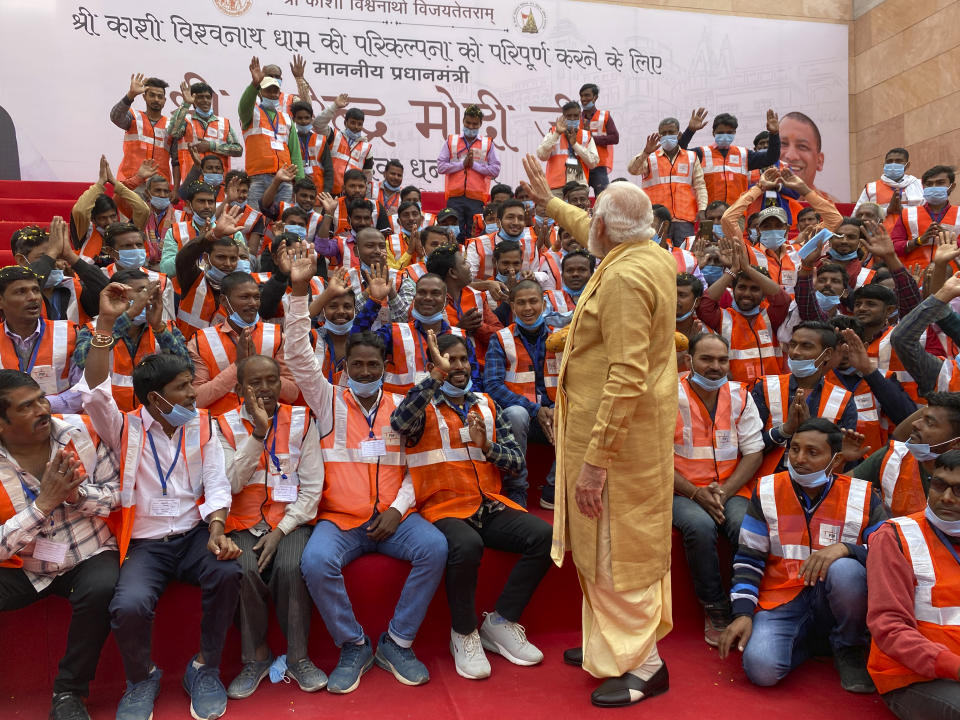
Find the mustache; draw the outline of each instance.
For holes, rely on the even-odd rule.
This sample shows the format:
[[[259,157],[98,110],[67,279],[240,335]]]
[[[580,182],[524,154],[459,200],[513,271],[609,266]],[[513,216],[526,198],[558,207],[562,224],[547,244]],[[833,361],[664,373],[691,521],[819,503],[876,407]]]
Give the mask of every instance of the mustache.
[[[49,413],[42,416],[35,421],[33,429],[35,430],[44,422],[48,422],[51,420],[51,416]]]

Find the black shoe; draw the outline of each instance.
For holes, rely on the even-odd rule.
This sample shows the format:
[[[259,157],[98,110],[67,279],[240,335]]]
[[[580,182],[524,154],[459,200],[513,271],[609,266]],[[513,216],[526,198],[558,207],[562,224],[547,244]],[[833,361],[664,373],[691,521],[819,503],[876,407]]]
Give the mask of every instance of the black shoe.
[[[866,668],[866,649],[862,647],[837,648],[834,652],[834,664],[840,676],[841,685],[844,690],[854,693],[869,694],[876,692],[876,688]]]
[[[49,715],[49,720],[90,720],[90,716],[82,698],[75,693],[67,692],[53,694],[52,706]]]
[[[664,663],[651,678],[645,681],[634,675],[627,673],[619,677],[606,679],[591,695],[591,701],[593,705],[601,707],[624,707],[665,692],[669,689],[669,674]]]
[[[566,664],[578,667],[582,667],[583,661],[583,651],[582,647],[575,647],[564,651],[563,655],[563,659]]]

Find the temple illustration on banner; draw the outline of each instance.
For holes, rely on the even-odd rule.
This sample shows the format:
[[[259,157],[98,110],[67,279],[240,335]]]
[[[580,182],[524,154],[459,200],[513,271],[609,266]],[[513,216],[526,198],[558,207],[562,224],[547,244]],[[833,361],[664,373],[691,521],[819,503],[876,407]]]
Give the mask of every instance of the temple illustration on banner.
[[[524,23],[521,29],[521,32],[534,34],[539,32],[532,9],[526,13],[521,13],[521,15],[524,19]]]

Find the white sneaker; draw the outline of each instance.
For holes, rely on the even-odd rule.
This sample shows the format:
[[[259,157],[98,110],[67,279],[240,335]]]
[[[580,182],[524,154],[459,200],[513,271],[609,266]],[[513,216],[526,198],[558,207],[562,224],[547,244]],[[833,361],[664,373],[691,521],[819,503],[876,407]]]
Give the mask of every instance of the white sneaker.
[[[463,635],[451,630],[450,650],[454,658],[457,673],[463,677],[470,679],[483,679],[489,677],[491,672],[491,667],[485,655],[477,630],[467,635]]]
[[[485,620],[479,630],[480,639],[483,647],[490,651],[501,655],[513,663],[522,666],[529,666],[538,664],[543,661],[544,657],[541,651],[527,640],[524,627],[517,623],[506,621],[496,624],[492,622],[493,613],[485,613]]]

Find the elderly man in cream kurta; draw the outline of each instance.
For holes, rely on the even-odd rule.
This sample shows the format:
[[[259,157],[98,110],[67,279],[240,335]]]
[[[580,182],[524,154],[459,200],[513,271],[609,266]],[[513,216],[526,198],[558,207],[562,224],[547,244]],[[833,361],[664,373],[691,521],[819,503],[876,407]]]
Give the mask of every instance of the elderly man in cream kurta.
[[[673,437],[677,407],[677,371],[674,342],[676,303],[676,263],[653,241],[651,202],[641,189],[629,183],[611,183],[596,202],[592,222],[585,212],[550,196],[549,187],[537,161],[529,155],[523,163],[530,178],[529,197],[546,206],[546,212],[602,261],[580,297],[568,332],[560,373],[555,422],[557,457],[553,559],[559,566],[570,548],[584,594],[582,665],[592,676],[606,679],[590,697],[595,705],[609,707],[628,705],[668,689],[668,671],[657,653],[656,642],[672,628],[669,566],[673,485]],[[564,659],[575,663],[580,653],[568,650]]]

